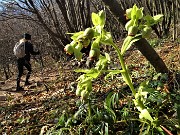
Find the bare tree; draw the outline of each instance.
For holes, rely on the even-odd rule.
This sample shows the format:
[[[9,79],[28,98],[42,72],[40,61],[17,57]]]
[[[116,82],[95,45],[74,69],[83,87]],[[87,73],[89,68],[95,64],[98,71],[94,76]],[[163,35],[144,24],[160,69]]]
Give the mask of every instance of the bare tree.
[[[49,35],[52,47],[54,48],[54,53],[57,54],[57,58],[58,56],[60,51],[64,50],[64,45],[68,44],[70,41],[69,35],[65,34],[68,32],[74,32],[79,31],[85,28],[90,26],[90,4],[89,0],[78,1],[76,0],[35,0],[37,1],[29,0],[14,0],[7,3],[4,3],[4,6],[7,10],[0,15],[8,19],[11,18],[25,19],[30,20],[35,22],[46,30]]]
[[[142,39],[137,42],[135,42],[135,45],[138,49],[146,58],[153,66],[157,72],[159,72],[163,73],[168,72],[168,69],[165,64],[159,56],[155,51],[144,38]],[[123,10],[117,0],[110,0],[112,1],[106,0],[101,0],[106,4],[104,5],[108,6],[112,13],[117,17],[120,22],[124,25],[126,24],[126,20],[124,14],[125,14],[125,10]]]

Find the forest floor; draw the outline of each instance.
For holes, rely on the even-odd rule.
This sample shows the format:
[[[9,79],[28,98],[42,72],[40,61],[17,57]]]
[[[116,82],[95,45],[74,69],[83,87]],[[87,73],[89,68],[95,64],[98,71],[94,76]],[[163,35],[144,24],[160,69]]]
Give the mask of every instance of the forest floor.
[[[41,132],[45,132],[46,128],[49,128],[53,126],[58,122],[59,118],[64,110],[74,111],[76,102],[79,98],[75,94],[77,74],[73,71],[75,67],[72,62],[57,63],[47,60],[47,63],[45,63],[45,67],[42,70],[41,69],[37,62],[32,65],[34,72],[33,72],[30,80],[32,83],[32,85],[25,87],[23,91],[15,92],[16,84],[16,75],[5,81],[0,81],[0,134],[7,135],[15,134],[21,135],[25,134],[30,135],[37,135]],[[173,73],[180,74],[180,44],[171,42],[165,42],[160,45],[158,45],[155,49],[160,56],[168,67]],[[142,79],[142,77],[146,77],[147,72],[154,72],[154,70],[147,60],[145,59],[139,51],[134,49],[129,52],[130,55],[125,56],[125,62],[129,65],[134,74],[136,73],[140,76],[139,79]],[[176,80],[180,85],[180,78],[177,76]],[[25,78],[22,78],[22,86],[23,84]]]

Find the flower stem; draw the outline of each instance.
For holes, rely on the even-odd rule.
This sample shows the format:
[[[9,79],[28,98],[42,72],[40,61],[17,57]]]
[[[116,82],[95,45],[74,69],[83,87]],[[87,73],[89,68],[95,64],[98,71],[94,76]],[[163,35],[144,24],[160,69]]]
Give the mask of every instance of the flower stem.
[[[112,45],[117,52],[118,53],[118,57],[123,71],[124,70],[125,71],[124,74],[130,88],[134,96],[135,96],[136,92],[133,85],[131,80],[127,69],[125,65],[124,60],[119,48],[118,48],[116,44],[113,43]]]

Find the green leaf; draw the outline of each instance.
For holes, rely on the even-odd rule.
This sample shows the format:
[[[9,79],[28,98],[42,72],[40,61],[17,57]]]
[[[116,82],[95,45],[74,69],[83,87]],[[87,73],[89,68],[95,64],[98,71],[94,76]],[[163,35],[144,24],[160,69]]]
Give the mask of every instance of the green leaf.
[[[107,66],[107,65],[110,61],[109,62],[109,57],[107,55],[105,56],[100,55],[99,57],[99,61],[96,63],[96,67],[94,67],[98,70],[104,70]],[[108,58],[108,59],[107,60],[107,58]]]
[[[118,93],[114,93],[111,98],[112,104],[113,109],[119,102],[119,100]]]
[[[129,44],[133,37],[131,36],[127,36],[125,39],[121,48],[121,54],[123,55],[126,51],[129,45]]]
[[[156,24],[162,20],[164,15],[160,14],[153,16],[153,18]]]
[[[100,72],[92,72],[94,73],[89,73],[86,75],[95,79],[98,78],[99,74],[100,76]]]
[[[145,25],[149,26],[153,26],[155,23],[155,22],[152,16],[151,15],[147,15],[142,18],[146,21],[145,24]]]
[[[78,73],[80,72],[85,73],[86,73],[87,78],[88,77],[97,78],[98,77],[100,73],[97,69],[93,68],[91,69],[79,69],[73,70]],[[83,77],[83,79],[84,79],[84,78]]]
[[[111,91],[106,98],[105,101],[104,105],[109,108],[111,108],[111,98],[113,94]]]
[[[137,19],[136,16],[138,8],[135,3],[134,5],[131,12],[131,19],[134,19],[132,20]]]
[[[58,124],[58,125],[63,126],[65,126],[65,124],[67,120],[68,116],[67,113],[63,113],[59,119]]]
[[[123,70],[107,70],[107,72],[109,72],[105,77],[106,80],[108,77],[112,77],[114,75],[119,74],[126,71]]]
[[[72,118],[69,118],[65,124],[65,127],[71,126],[72,124]]]
[[[144,118],[152,122],[153,122],[153,119],[147,109],[143,109],[140,114],[139,117],[140,119]]]
[[[139,34],[138,33],[135,37],[129,36],[127,36],[123,43],[122,47],[121,48],[121,52],[123,56],[125,52],[130,48],[133,43],[141,39],[141,35]]]
[[[82,58],[82,52],[78,51],[80,50],[74,49],[74,53],[75,57],[79,62]]]
[[[100,24],[100,19],[99,15],[93,12],[92,15],[92,22],[94,26],[96,26]]]
[[[74,71],[78,73],[82,72],[83,73],[89,73],[93,72],[95,72],[93,71],[97,69],[75,69]]]
[[[74,36],[71,36],[72,41],[73,40],[76,40],[78,36],[82,35],[84,32],[85,31],[78,31],[80,32],[72,33],[66,33],[68,34],[72,34]]]
[[[110,108],[105,105],[106,106],[104,106],[107,111],[109,112],[112,117],[114,122],[116,121],[116,115],[114,111]]]
[[[145,8],[141,7],[143,8],[138,9],[136,15],[137,19],[136,17],[137,21],[138,19],[142,19],[143,15],[143,9]]]
[[[84,109],[85,108],[80,108],[73,116],[74,119],[77,119],[79,115],[81,115]]]
[[[110,55],[107,53],[105,53],[106,60],[107,59],[110,63],[111,58],[110,60]]]
[[[104,27],[105,23],[106,15],[105,17],[105,13],[102,9],[98,14],[100,18],[99,22],[100,26]]]
[[[98,37],[92,42],[91,49],[98,48],[96,49],[100,49],[99,43],[100,41],[100,37]]]
[[[108,135],[108,123],[105,123],[105,135]]]
[[[110,32],[106,32],[105,29],[102,34],[102,37],[100,41],[101,43],[106,45],[110,45],[114,44],[112,36]]]

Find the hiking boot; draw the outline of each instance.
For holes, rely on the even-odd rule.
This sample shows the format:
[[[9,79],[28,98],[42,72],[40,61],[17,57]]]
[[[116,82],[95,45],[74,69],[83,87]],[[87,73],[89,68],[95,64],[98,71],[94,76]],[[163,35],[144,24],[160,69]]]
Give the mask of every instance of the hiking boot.
[[[32,84],[29,82],[24,82],[26,83],[23,85],[27,86]]]
[[[18,87],[17,86],[16,91],[20,91],[25,89],[22,87]]]

